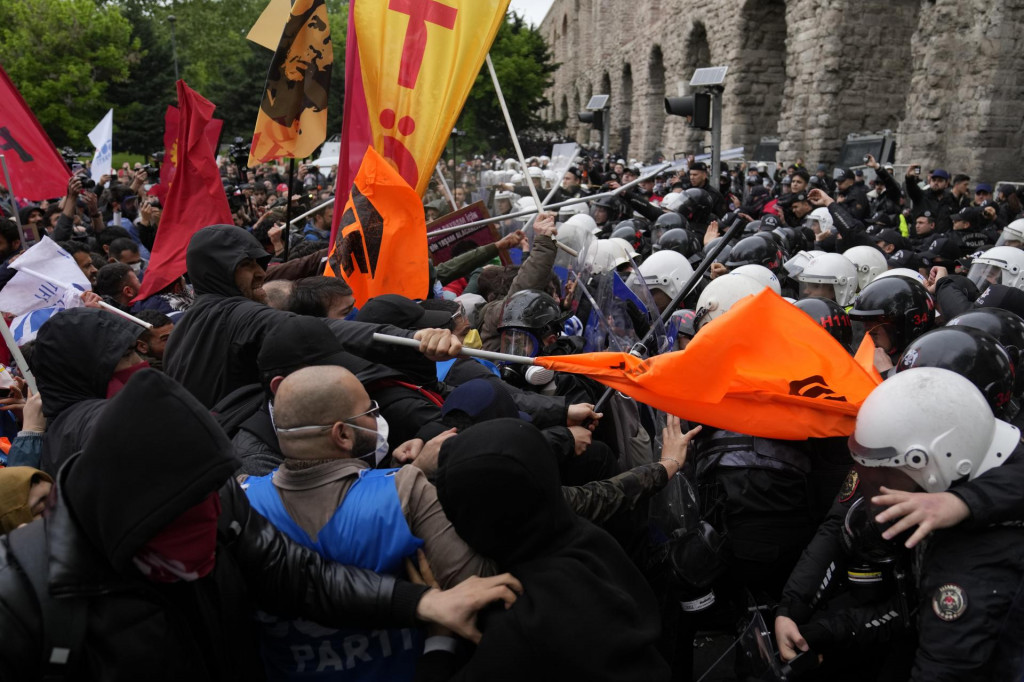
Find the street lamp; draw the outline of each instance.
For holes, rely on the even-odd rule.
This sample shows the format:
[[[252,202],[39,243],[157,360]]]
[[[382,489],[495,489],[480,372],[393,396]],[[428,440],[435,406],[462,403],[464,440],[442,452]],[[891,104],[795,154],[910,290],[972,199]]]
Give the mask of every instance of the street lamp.
[[[175,15],[170,15],[166,18],[170,25],[173,61],[174,65],[175,81],[179,80],[178,61],[176,50],[176,46],[175,25],[176,19]]]

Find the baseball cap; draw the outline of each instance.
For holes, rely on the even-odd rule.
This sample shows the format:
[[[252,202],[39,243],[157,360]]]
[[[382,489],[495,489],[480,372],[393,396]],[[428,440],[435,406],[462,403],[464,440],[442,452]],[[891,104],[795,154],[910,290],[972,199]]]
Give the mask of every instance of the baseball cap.
[[[981,212],[978,208],[972,207],[966,207],[956,214],[951,217],[951,221],[965,221],[969,223],[973,226],[977,224],[981,216]]]
[[[499,382],[480,378],[471,380],[456,387],[446,399],[441,409],[442,418],[454,411],[463,412],[477,423],[500,418],[519,418],[528,422],[532,421],[532,416],[519,410],[509,391]]]
[[[690,170],[697,170],[707,172],[708,168],[707,164],[701,161],[697,161],[690,165]]]
[[[992,185],[987,183],[979,183],[976,185],[975,192],[977,193],[979,192],[992,193],[993,189]]]
[[[777,216],[770,214],[764,214],[761,219],[761,231],[770,231],[781,227],[781,222]]]
[[[789,206],[797,202],[807,201],[807,194],[803,192],[791,193],[784,194],[778,199],[778,203],[784,206]]]
[[[281,192],[287,192],[288,188],[287,184],[283,183],[281,183],[276,186],[276,191],[280,193]]]
[[[897,247],[901,247],[904,243],[904,239],[898,230],[891,228],[880,230],[876,237],[876,241],[882,241]]]
[[[948,180],[950,179],[950,175],[946,170],[942,169],[935,169],[930,173],[930,177],[935,177],[942,178]]]
[[[361,322],[388,324],[405,329],[449,328],[453,315],[445,311],[433,310],[426,310],[408,298],[394,294],[385,294],[369,299],[359,311],[355,319]]]
[[[836,168],[834,172],[833,179],[839,182],[849,179],[854,179],[854,175],[852,171],[848,168]]]
[[[918,254],[909,249],[901,249],[896,251],[887,258],[888,266],[890,269],[901,268],[907,268],[916,270],[922,266],[921,258]]]
[[[945,237],[938,237],[930,243],[927,250],[918,254],[923,264],[927,266],[944,263],[953,263],[961,257],[961,249],[956,242],[949,238]]]

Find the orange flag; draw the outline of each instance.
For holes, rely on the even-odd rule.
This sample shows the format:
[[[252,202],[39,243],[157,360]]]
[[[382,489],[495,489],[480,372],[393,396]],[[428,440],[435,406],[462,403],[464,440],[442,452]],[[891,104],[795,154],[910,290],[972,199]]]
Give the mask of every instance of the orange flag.
[[[368,145],[373,147],[395,167],[410,186],[422,195],[505,15],[510,0],[350,0],[347,38],[345,106],[336,195],[340,201],[350,189],[355,169]],[[335,231],[339,219],[335,214]]]
[[[832,336],[796,307],[789,304],[771,290],[767,289],[736,304],[730,311],[706,325],[685,350],[660,355],[645,361],[623,353],[597,353],[536,358],[537,363],[552,370],[583,374],[655,408],[695,422],[759,437],[798,440],[813,437],[847,436],[853,432],[858,408],[881,379],[868,373]]]
[[[326,138],[327,107],[333,61],[333,49],[325,0],[294,0],[268,73],[267,81],[256,124],[248,163],[250,167],[279,157],[302,158],[309,156]]]
[[[366,152],[357,174],[342,216],[337,239],[329,257],[325,274],[343,277],[353,291],[357,307],[361,307],[369,298],[386,293],[399,294],[414,299],[426,297],[429,287],[429,269],[425,219],[418,195],[372,146]]]
[[[865,334],[855,355],[856,362],[878,382],[876,383],[881,383],[882,378],[874,364],[874,356],[876,347],[870,334]]]

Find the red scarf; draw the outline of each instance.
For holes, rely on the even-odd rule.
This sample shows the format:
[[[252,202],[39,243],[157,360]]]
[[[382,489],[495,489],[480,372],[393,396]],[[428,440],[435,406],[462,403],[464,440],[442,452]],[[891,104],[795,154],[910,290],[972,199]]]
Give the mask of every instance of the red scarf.
[[[134,558],[134,563],[149,580],[159,582],[193,581],[209,574],[215,565],[217,521],[221,512],[221,506],[218,492],[214,491],[199,504],[187,510],[162,530],[141,548]]]

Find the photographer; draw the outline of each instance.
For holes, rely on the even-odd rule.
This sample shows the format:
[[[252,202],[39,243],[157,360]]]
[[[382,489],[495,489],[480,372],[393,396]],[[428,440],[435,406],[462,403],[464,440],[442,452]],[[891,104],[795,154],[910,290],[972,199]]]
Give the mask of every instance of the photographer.
[[[935,219],[937,232],[945,232],[950,230],[952,226],[950,216],[957,212],[956,202],[948,188],[950,176],[945,169],[933,169],[928,178],[928,190],[923,190],[919,185],[921,170],[921,164],[913,164],[909,168],[905,178],[907,194],[913,203],[912,215],[914,219],[928,211]]]

